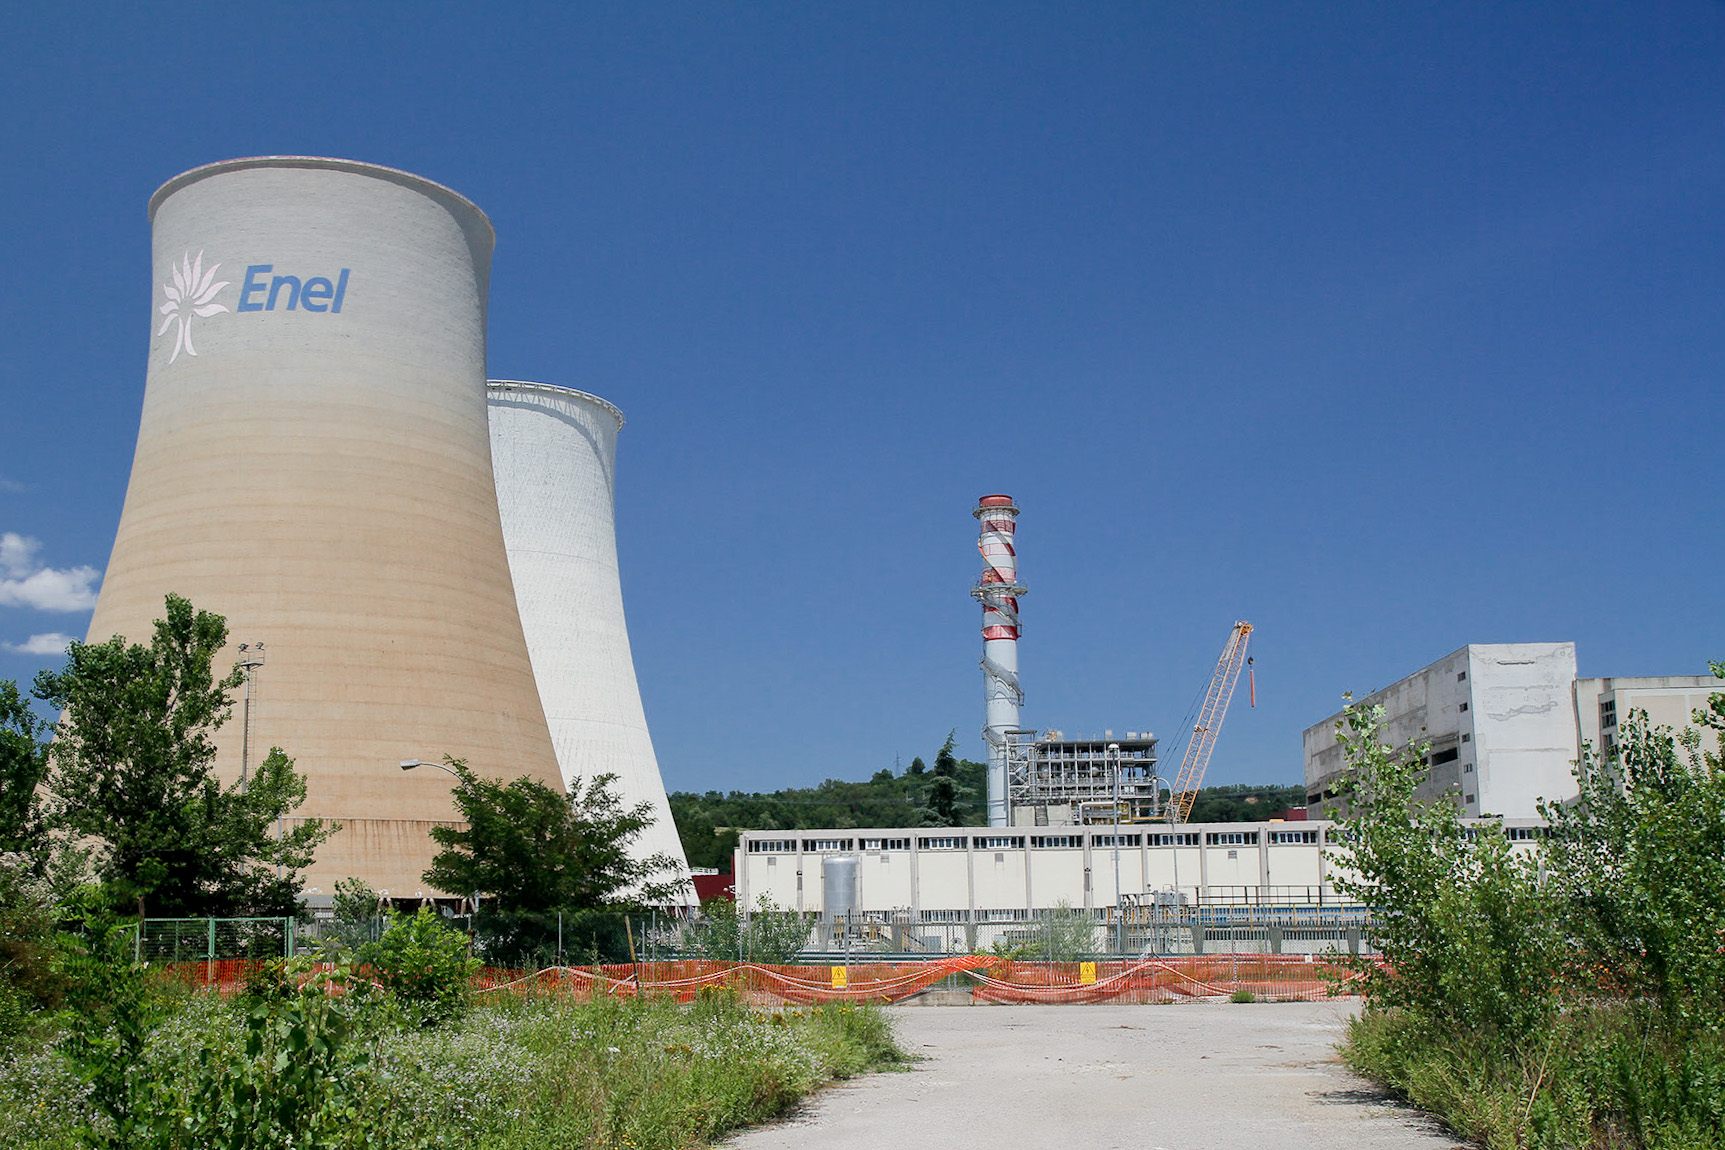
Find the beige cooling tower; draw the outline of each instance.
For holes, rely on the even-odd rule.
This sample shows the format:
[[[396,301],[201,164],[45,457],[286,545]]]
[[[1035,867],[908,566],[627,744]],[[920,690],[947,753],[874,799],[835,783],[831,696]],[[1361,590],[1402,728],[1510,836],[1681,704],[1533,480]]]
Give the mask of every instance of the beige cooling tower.
[[[420,878],[433,853],[428,827],[454,818],[448,774],[427,767],[403,773],[399,761],[457,755],[481,773],[562,784],[515,603],[494,488],[488,433],[485,361],[487,278],[494,237],[484,213],[453,191],[407,173],[343,160],[271,156],[212,164],[175,177],[151,198],[154,278],[150,351],[139,437],[123,514],[89,635],[146,639],[169,591],[228,618],[231,644],[264,644],[264,663],[254,671],[249,768],[275,743],[294,757],[310,791],[300,814],[338,820],[345,828],[323,848],[307,882],[327,894],[341,877],[358,876],[398,897],[430,892]],[[219,734],[218,773],[230,780],[241,773],[242,713]]]

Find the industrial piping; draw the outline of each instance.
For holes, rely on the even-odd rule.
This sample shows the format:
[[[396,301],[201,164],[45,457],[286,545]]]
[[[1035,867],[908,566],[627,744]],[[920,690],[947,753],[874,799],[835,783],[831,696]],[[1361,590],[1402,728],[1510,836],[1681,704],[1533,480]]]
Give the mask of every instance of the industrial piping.
[[[973,514],[979,521],[978,549],[983,559],[983,572],[971,594],[982,606],[983,657],[980,663],[985,677],[985,725],[982,733],[988,745],[988,814],[990,826],[1006,826],[1011,821],[1008,800],[1008,732],[1017,729],[1023,697],[1018,678],[1017,641],[1020,633],[1018,599],[1027,589],[1017,582],[1016,553],[1013,542],[1019,509],[1008,495],[996,494],[981,497]]]

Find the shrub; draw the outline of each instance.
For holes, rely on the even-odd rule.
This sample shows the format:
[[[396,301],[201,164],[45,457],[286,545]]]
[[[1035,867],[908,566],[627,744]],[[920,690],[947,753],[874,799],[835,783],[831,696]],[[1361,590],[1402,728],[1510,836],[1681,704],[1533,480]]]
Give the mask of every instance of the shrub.
[[[793,910],[779,908],[769,896],[762,894],[753,909],[742,913],[731,900],[713,900],[702,904],[701,916],[690,928],[686,936],[688,946],[702,957],[718,961],[739,961],[772,964],[789,963],[809,943],[810,919]]]
[[[458,1017],[466,1008],[471,993],[470,980],[480,964],[470,955],[467,935],[446,925],[437,913],[422,906],[413,916],[394,916],[379,941],[361,946],[355,955],[381,985],[425,1026]]]
[[[1340,789],[1351,810],[1335,831],[1338,889],[1374,910],[1367,935],[1388,964],[1361,957],[1351,962],[1363,975],[1373,1008],[1408,1007],[1421,1017],[1471,1030],[1482,1041],[1504,1040],[1512,1046],[1540,1041],[1557,1003],[1561,940],[1551,899],[1542,891],[1536,864],[1514,855],[1499,824],[1463,828],[1456,805],[1448,798],[1417,802],[1414,791],[1425,775],[1424,746],[1391,747],[1377,740],[1383,707],[1360,708],[1349,705],[1339,735],[1351,771]]]

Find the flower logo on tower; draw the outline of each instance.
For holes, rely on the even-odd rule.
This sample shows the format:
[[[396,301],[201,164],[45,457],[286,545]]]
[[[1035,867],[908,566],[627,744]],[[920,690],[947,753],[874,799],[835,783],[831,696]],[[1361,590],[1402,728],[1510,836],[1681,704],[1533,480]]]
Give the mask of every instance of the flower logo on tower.
[[[220,263],[214,264],[206,270],[202,267],[203,252],[199,251],[195,262],[188,251],[179,265],[170,264],[173,282],[163,284],[166,301],[159,310],[166,318],[157,334],[163,336],[172,326],[176,331],[174,348],[169,363],[173,363],[182,349],[190,356],[198,356],[192,341],[192,322],[194,317],[207,318],[230,311],[226,306],[211,301],[230,281],[214,281]]]

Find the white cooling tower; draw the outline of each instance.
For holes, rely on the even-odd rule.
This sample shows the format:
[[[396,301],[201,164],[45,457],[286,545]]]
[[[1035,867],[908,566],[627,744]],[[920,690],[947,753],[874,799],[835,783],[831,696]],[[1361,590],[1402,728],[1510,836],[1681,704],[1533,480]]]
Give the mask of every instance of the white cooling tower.
[[[656,821],[636,843],[639,856],[665,852],[687,869],[645,718],[625,622],[614,522],[616,441],[624,419],[608,401],[574,389],[527,382],[490,381],[488,391],[492,459],[505,544],[529,654],[563,778],[567,785],[607,772],[618,776],[618,791],[629,805],[647,801]]]

